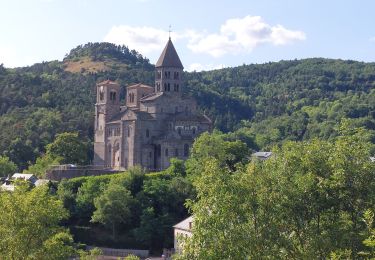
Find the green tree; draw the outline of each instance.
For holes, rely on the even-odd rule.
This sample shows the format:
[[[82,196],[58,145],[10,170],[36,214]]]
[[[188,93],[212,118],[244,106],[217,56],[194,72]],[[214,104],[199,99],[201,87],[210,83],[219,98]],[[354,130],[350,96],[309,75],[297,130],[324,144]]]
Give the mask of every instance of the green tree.
[[[189,203],[190,208],[194,216],[193,235],[191,239],[187,239],[182,259],[258,259],[279,257],[283,259],[328,259],[333,251],[337,256],[351,254],[350,258],[355,258],[365,249],[362,242],[367,229],[363,219],[364,212],[375,204],[375,164],[370,161],[370,147],[364,129],[352,129],[344,121],[340,130],[341,135],[334,141],[287,142],[282,147],[273,149],[275,156],[265,161],[255,161],[250,163],[247,168],[240,167],[234,172],[221,166],[221,162],[216,159],[208,159],[202,164],[202,173],[192,181],[197,191],[197,200]],[[371,247],[372,237],[364,241]]]
[[[130,191],[115,182],[110,182],[107,187],[102,194],[98,197],[94,199],[94,204],[96,209],[93,214],[91,221],[100,223],[112,229],[112,234],[114,241],[116,237],[116,229],[120,224],[124,224],[128,222],[131,216],[131,206],[134,199],[131,195]]]
[[[0,156],[0,177],[9,176],[7,175],[12,175],[17,170],[17,166],[11,161],[10,161],[8,157],[2,156]]]
[[[29,191],[26,186],[21,184],[12,193],[4,192],[0,192],[0,259],[66,259],[74,254],[73,241],[71,235],[63,228],[59,226],[60,221],[68,216],[67,212],[60,201],[55,197],[50,195],[46,186],[36,187]]]
[[[65,132],[57,135],[53,143],[46,145],[46,154],[54,159],[61,158],[61,163],[86,164],[88,159],[88,148],[87,143],[83,141],[78,135],[78,133],[69,133]]]
[[[247,162],[250,155],[250,151],[246,144],[238,140],[234,141],[230,140],[230,137],[218,131],[214,131],[213,133],[204,133],[196,139],[192,148],[190,157],[186,163],[187,168],[187,172],[195,175],[199,175],[204,166],[205,160],[209,158],[217,159],[221,166],[227,168],[233,172],[236,168],[236,164],[243,164]]]
[[[53,157],[49,154],[46,154],[38,158],[37,159],[34,165],[29,166],[27,170],[24,170],[24,173],[28,173],[33,174],[38,177],[41,178],[43,178],[44,177],[46,172],[51,166],[52,165],[57,165],[61,163],[62,159],[61,157]]]

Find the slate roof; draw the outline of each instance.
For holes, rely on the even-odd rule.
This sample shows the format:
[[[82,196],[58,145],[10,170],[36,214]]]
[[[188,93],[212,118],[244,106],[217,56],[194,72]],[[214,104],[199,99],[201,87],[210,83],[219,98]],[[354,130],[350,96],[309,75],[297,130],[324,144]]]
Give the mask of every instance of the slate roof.
[[[194,121],[211,123],[211,121],[206,115],[192,114],[186,114],[185,112],[181,112],[177,114],[175,114],[173,115],[168,118],[169,120],[180,121]]]
[[[153,93],[144,97],[143,96],[140,100],[141,102],[146,101],[150,101],[154,100],[163,95],[163,92],[156,92],[158,93]]]
[[[148,85],[147,85],[140,83],[136,83],[138,84],[134,84],[127,87],[128,89],[131,88],[141,88],[154,89],[154,88]]]
[[[179,68],[183,69],[183,66],[176,51],[172,42],[170,38],[169,39],[155,66],[156,68],[161,67],[170,67]]]

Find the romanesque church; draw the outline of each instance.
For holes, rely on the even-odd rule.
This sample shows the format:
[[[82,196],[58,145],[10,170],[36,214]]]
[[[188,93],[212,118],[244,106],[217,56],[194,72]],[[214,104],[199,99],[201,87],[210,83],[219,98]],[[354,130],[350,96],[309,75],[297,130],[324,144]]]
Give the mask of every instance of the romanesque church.
[[[138,165],[149,170],[162,170],[168,167],[172,158],[187,159],[194,139],[202,133],[211,129],[212,122],[208,117],[197,113],[197,105],[194,99],[183,94],[184,85],[182,80],[183,66],[170,38],[155,66],[155,83],[153,87],[140,83],[126,87],[126,104],[122,105],[119,99],[120,87],[117,83],[108,80],[97,84],[97,101],[95,107],[95,128],[94,161],[95,165],[121,170]]]

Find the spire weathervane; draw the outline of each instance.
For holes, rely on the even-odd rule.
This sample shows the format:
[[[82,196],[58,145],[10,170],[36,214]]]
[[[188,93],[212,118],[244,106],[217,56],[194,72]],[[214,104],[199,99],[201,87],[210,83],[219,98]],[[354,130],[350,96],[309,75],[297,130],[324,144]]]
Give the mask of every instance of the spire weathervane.
[[[169,39],[171,39],[171,34],[172,30],[171,29],[171,25],[169,25],[169,32],[168,30],[169,34]]]

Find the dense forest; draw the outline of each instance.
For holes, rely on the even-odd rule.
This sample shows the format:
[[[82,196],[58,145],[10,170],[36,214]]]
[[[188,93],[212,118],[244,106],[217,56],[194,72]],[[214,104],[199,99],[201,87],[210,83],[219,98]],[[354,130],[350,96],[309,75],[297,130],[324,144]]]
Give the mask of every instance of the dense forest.
[[[273,62],[265,64],[249,65],[204,72],[186,72],[184,76],[187,94],[194,96],[198,101],[200,109],[212,118],[217,129],[226,132],[230,132],[249,144],[255,150],[268,149],[275,144],[281,144],[287,140],[303,141],[314,138],[331,139],[337,136],[337,124],[343,118],[349,118],[353,126],[365,126],[370,139],[374,144],[375,116],[375,63],[314,58],[301,60]],[[43,62],[29,67],[10,69],[0,66],[0,150],[0,154],[9,157],[21,170],[26,168],[45,152],[45,147],[54,140],[56,134],[64,132],[76,132],[89,142],[93,140],[93,116],[95,97],[95,84],[106,79],[116,80],[122,85],[122,97],[125,97],[125,86],[139,81],[151,85],[153,81],[153,65],[139,53],[124,46],[118,46],[108,43],[89,43],[71,50],[62,61]],[[90,163],[90,152],[86,163]]]

